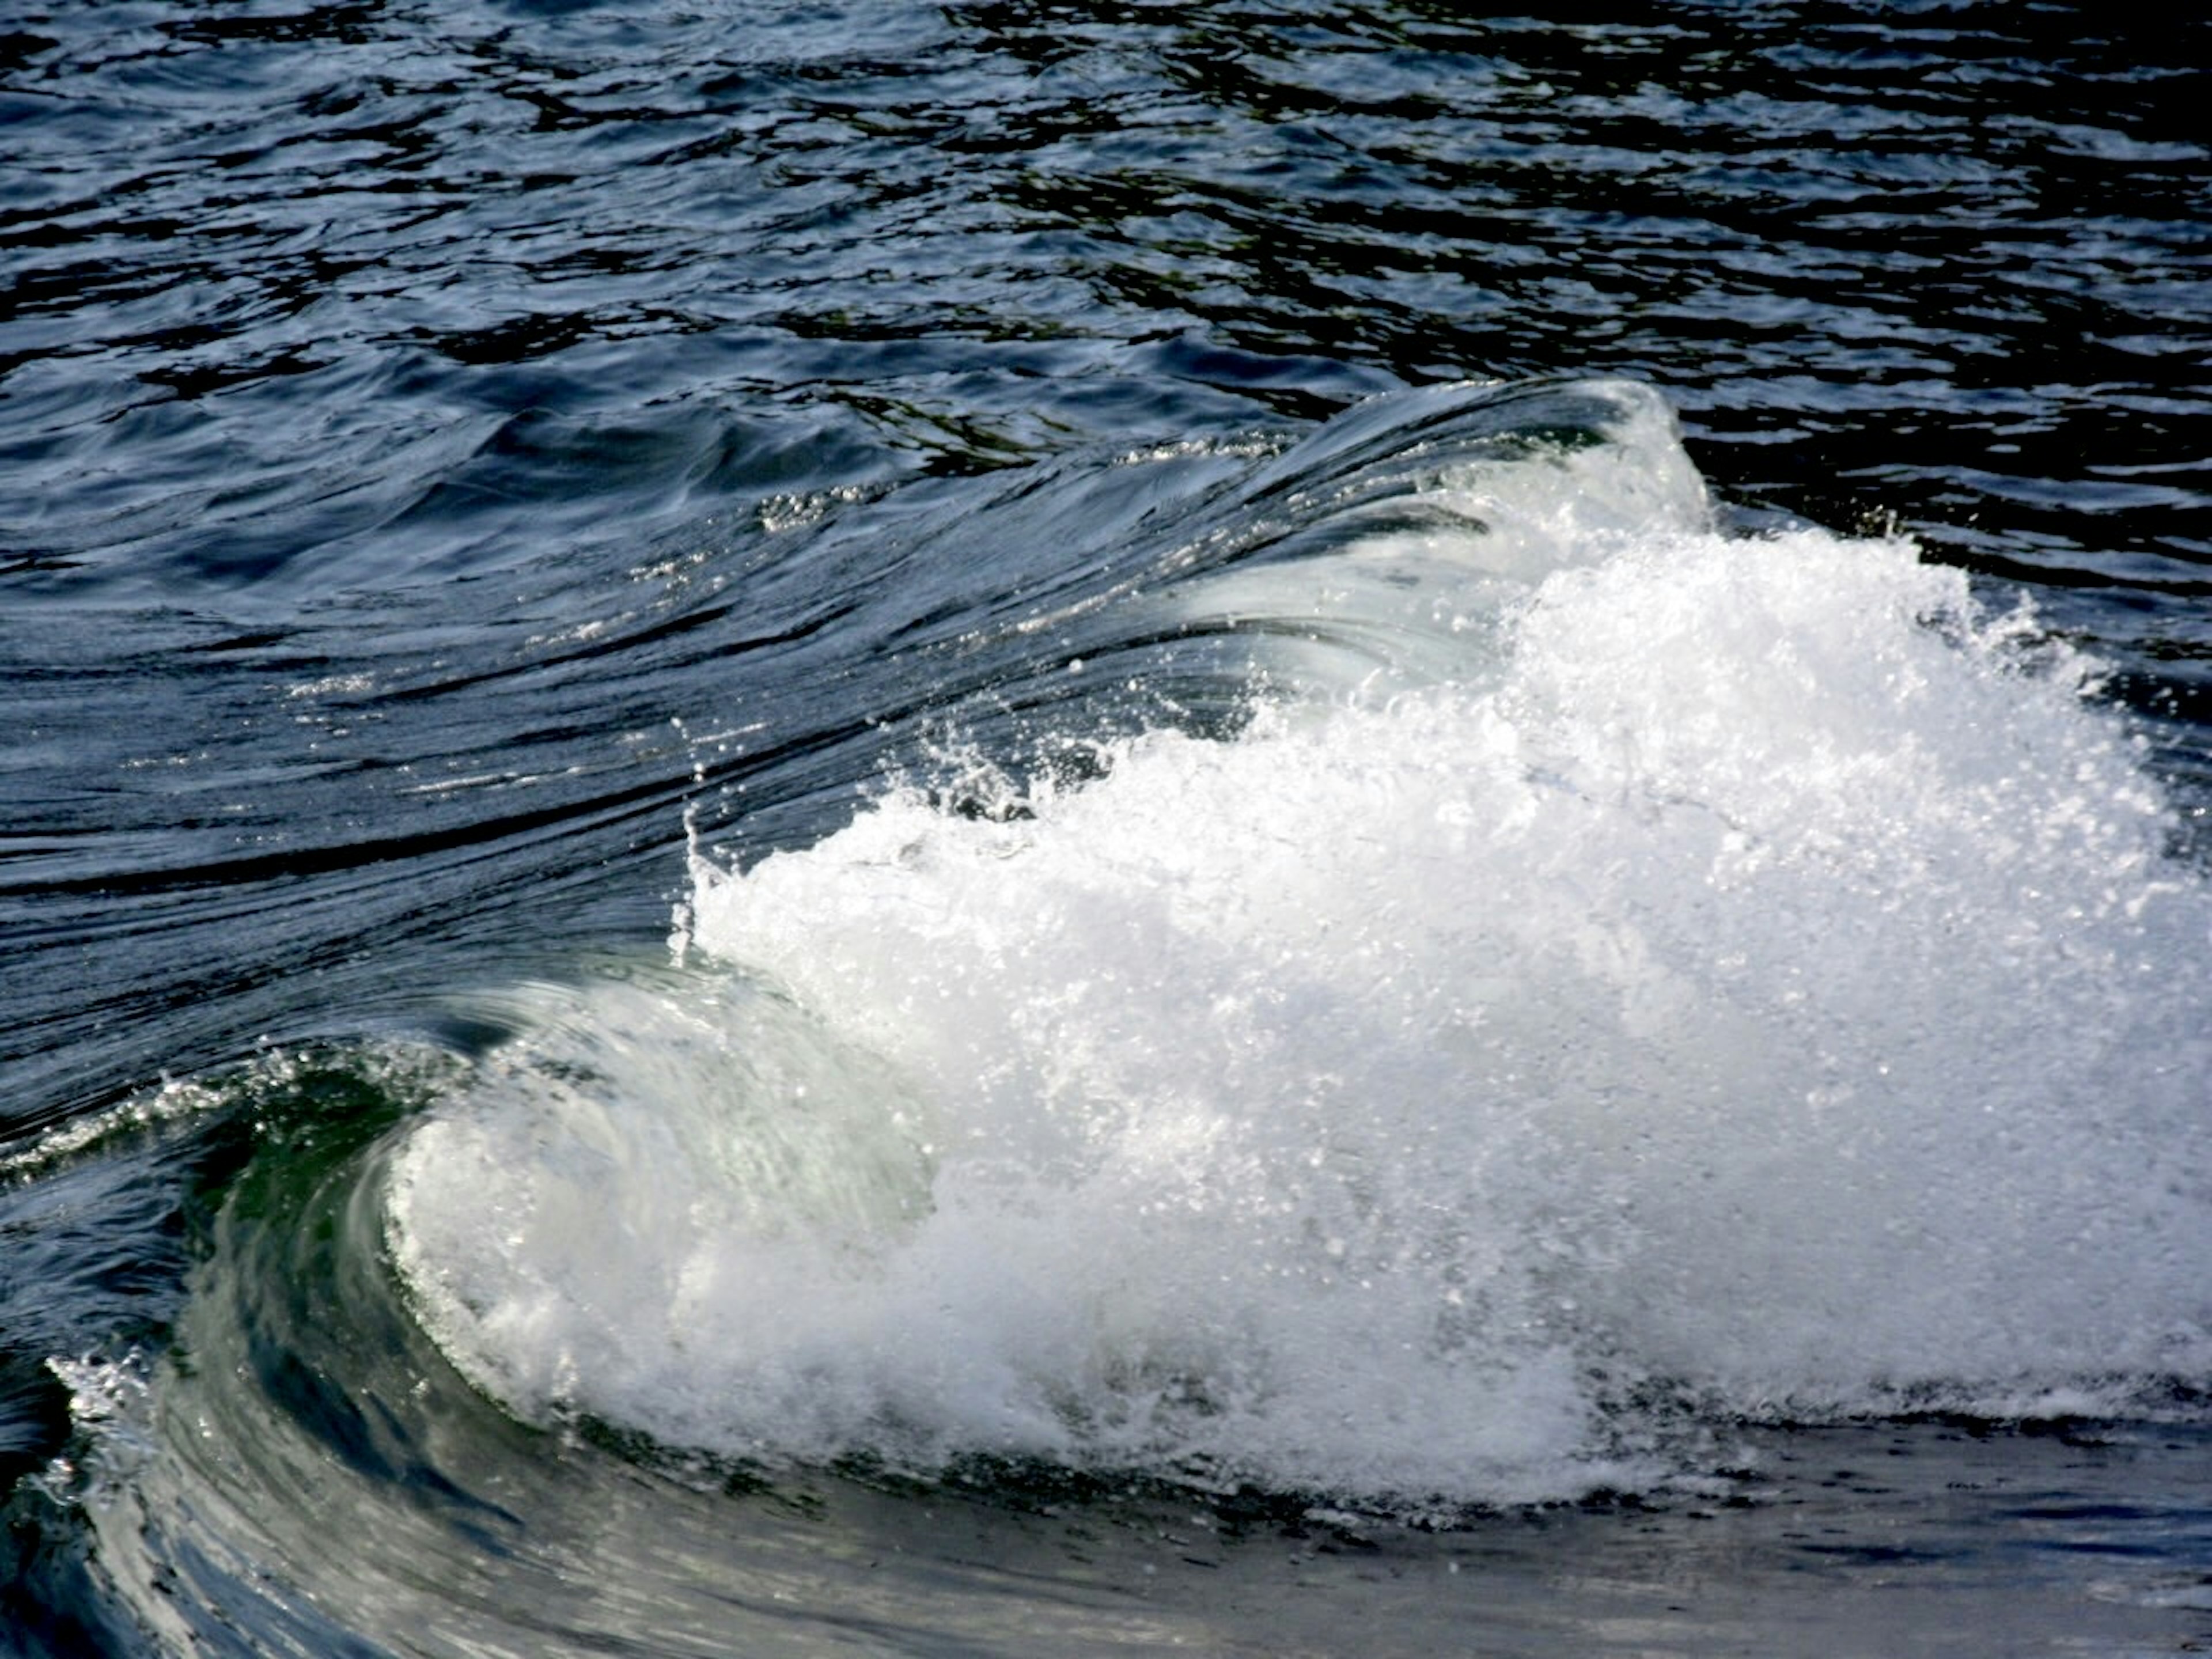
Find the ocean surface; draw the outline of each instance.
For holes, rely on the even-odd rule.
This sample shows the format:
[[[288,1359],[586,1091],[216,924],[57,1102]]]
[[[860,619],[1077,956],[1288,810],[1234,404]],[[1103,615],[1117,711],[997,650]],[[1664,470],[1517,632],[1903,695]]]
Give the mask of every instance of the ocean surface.
[[[1717,0],[1484,21],[1429,0],[1327,3],[641,0],[9,0],[0,29],[0,1651],[16,1656],[2166,1654],[2212,1645],[2212,28],[2095,5]]]

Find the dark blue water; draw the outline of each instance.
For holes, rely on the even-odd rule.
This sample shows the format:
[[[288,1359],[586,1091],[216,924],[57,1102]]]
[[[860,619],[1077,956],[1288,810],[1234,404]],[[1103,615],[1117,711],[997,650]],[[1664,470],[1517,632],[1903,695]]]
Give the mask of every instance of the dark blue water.
[[[265,4],[146,3],[0,10],[0,1470],[9,1489],[0,1632],[20,1652],[1008,1651],[2173,1651],[2210,1638],[2212,1017],[2203,826],[2212,799],[2212,181],[2201,120],[2212,27],[2087,7],[1752,3],[1632,8],[1602,23],[1468,18],[1437,6]],[[782,1255],[888,1202],[910,1160],[930,1195],[873,1277]]]

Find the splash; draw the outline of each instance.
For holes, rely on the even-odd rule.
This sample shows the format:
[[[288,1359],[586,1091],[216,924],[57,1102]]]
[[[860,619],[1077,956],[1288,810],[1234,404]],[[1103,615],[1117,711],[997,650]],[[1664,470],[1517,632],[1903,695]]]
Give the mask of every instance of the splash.
[[[49,1356],[46,1368],[69,1393],[68,1411],[74,1431],[70,1447],[51,1459],[30,1483],[52,1503],[65,1507],[106,1508],[151,1455],[152,1440],[148,1427],[151,1394],[145,1357],[135,1347],[116,1360],[89,1355],[75,1358]]]
[[[432,1329],[465,1370],[526,1416],[589,1412],[678,1443],[775,1459],[862,1452],[923,1468],[976,1453],[1413,1502],[1538,1498],[1662,1477],[1680,1423],[1914,1410],[2139,1409],[2157,1389],[2212,1377],[2212,896],[2160,854],[2167,817],[2129,732],[2085,698],[2091,670],[1898,542],[1720,535],[1656,398],[1604,387],[1613,416],[1596,438],[1458,453],[1414,475],[1421,522],[1371,527],[1322,441],[1273,465],[1338,480],[1304,510],[1338,528],[1328,550],[1188,583],[1192,615],[1268,619],[1270,700],[1234,742],[1159,732],[1108,746],[1103,776],[1079,788],[1001,780],[996,816],[949,812],[919,789],[890,793],[837,836],[738,872],[695,852],[690,933],[709,969],[570,992],[400,1153],[389,1190],[396,1252]]]

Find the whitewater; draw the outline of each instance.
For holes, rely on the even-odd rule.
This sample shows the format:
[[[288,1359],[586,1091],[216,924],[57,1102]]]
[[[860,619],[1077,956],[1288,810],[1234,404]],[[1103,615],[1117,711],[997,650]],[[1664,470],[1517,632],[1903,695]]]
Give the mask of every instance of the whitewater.
[[[1952,1412],[1996,1419],[2183,1410],[2212,1374],[2211,893],[2170,847],[2174,823],[2127,720],[2094,701],[2098,662],[1897,539],[1723,526],[1656,392],[1607,383],[1597,428],[1468,446],[1421,435],[1474,394],[1453,387],[1377,400],[1270,461],[1247,492],[1303,527],[1272,554],[1212,570],[1195,540],[1112,600],[1145,625],[1221,634],[1244,653],[1243,709],[1229,731],[1063,732],[1060,762],[1018,763],[957,742],[873,786],[836,834],[737,866],[695,844],[668,965],[514,992],[519,1031],[400,1138],[385,1178],[386,1241],[425,1328],[474,1384],[528,1423],[592,1422],[767,1469],[846,1462],[935,1476],[981,1460],[1316,1494],[1403,1516],[1693,1481],[1738,1458],[1737,1428]],[[1072,683],[1117,671],[1079,654],[1049,665]]]

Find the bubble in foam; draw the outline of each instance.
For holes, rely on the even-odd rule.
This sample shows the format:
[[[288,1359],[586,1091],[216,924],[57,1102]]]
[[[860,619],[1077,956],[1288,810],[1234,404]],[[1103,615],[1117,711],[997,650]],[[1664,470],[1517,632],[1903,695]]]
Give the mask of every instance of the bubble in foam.
[[[1751,1416],[2023,1407],[2057,1392],[2136,1409],[2159,1379],[2208,1377],[2212,904],[2199,878],[2162,860],[2163,810],[2120,724],[2083,701],[2084,667],[1896,543],[1724,538],[1680,514],[1577,528],[1571,557],[1517,573],[1429,538],[1413,577],[1427,615],[1485,615],[1457,673],[1425,653],[1376,696],[1327,695],[1267,710],[1233,743],[1159,733],[1115,746],[1105,776],[1078,790],[1029,786],[1020,814],[978,820],[895,792],[828,841],[736,872],[695,855],[695,943],[742,978],[674,980],[648,998],[596,990],[500,1063],[476,1098],[415,1135],[391,1188],[398,1255],[449,1352],[521,1410],[586,1409],[685,1445],[805,1458],[860,1449],[922,1467],[975,1451],[1410,1501],[1547,1496],[1648,1476],[1658,1398]],[[1524,519],[1577,511],[1570,469],[1519,474]],[[1300,615],[1323,571],[1282,567]]]

